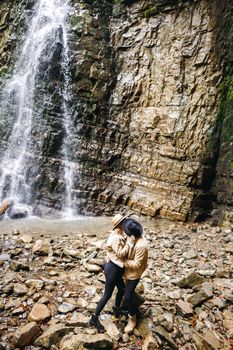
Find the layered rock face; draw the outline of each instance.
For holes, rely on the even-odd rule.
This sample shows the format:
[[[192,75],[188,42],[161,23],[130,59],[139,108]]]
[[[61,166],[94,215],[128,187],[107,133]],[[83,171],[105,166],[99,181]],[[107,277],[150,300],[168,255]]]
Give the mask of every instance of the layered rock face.
[[[119,182],[125,183],[132,187],[129,197],[129,205],[133,208],[153,216],[157,214],[161,216],[185,221],[195,201],[205,201],[204,205],[208,207],[208,199],[203,192],[205,186],[211,183],[209,177],[212,170],[201,161],[206,152],[206,144],[211,133],[211,128],[215,121],[218,110],[218,96],[217,85],[221,76],[221,66],[217,64],[214,49],[215,41],[214,30],[216,25],[215,20],[216,4],[203,1],[185,5],[179,9],[168,7],[166,11],[149,18],[143,18],[143,7],[145,3],[138,3],[126,9],[125,20],[121,21],[123,16],[112,18],[112,41],[118,60],[121,64],[118,74],[116,86],[113,93],[113,114],[126,141],[121,160],[123,170],[116,177]]]
[[[75,130],[75,151],[72,158],[76,165],[72,194],[79,213],[109,214],[116,210],[126,211],[130,209],[151,216],[158,216],[181,221],[200,219],[210,209],[214,196],[223,203],[232,204],[232,175],[228,160],[231,155],[231,110],[226,106],[222,109],[222,90],[218,88],[225,76],[229,76],[225,61],[226,47],[219,44],[226,39],[221,21],[230,9],[230,3],[214,1],[158,1],[155,6],[154,2],[142,1],[80,1],[72,0],[70,18],[71,29],[70,34],[72,105]],[[58,64],[51,80],[44,117],[46,121],[46,133],[38,128],[38,135],[44,133],[39,175],[33,185],[33,203],[36,212],[40,212],[40,205],[61,208],[63,181],[59,176],[62,166],[60,149],[63,137],[61,122],[60,96],[56,87],[57,79],[62,79]],[[21,19],[13,28],[8,17],[10,2],[4,1],[6,10],[2,12],[3,33],[1,61],[7,55],[7,65],[12,67],[13,55],[9,55],[9,32],[13,33],[30,11],[21,10]],[[223,115],[229,113],[226,119],[219,117],[219,109]],[[13,9],[20,5],[14,0]],[[226,157],[224,170],[221,164]],[[27,8],[29,2],[20,4]],[[51,67],[57,63],[51,59]],[[41,104],[42,94],[37,104]],[[220,152],[220,139],[223,145]]]

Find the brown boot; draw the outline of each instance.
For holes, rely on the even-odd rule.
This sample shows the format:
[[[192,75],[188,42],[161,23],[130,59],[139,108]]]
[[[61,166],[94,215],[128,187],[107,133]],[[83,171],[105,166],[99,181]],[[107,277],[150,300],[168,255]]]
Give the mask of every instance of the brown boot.
[[[130,334],[128,333],[132,333],[137,324],[136,315],[132,315],[134,316],[129,316],[128,323],[125,328],[124,331],[124,332]]]

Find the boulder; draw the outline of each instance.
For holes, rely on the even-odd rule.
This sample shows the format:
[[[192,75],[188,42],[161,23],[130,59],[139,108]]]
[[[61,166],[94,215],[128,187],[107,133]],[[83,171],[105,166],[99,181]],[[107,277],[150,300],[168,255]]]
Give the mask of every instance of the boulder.
[[[201,289],[200,291],[190,296],[187,300],[190,303],[195,307],[205,301],[209,299],[213,296],[213,292],[211,290],[205,289]]]
[[[33,254],[46,256],[47,255],[49,254],[49,244],[48,240],[37,240],[33,246],[32,250]]]
[[[73,330],[73,327],[67,327],[62,324],[57,324],[49,327],[41,336],[37,338],[35,342],[34,341],[35,346],[40,346],[47,349],[50,349],[52,345],[56,344],[60,339],[70,332],[74,331]],[[72,349],[70,348],[66,348],[70,350]]]
[[[190,303],[182,301],[181,299],[176,305],[177,312],[180,316],[184,318],[188,318],[192,316],[193,315],[193,311],[192,306]]]
[[[10,219],[17,219],[24,218],[28,216],[29,211],[27,207],[19,206],[15,206],[15,205],[11,207],[10,207],[8,211],[8,215]]]
[[[173,282],[173,283],[181,288],[191,288],[202,283],[204,279],[198,274],[196,273],[192,273],[186,277],[183,278],[179,280]]]
[[[15,343],[17,347],[23,348],[32,344],[35,339],[40,335],[41,331],[41,329],[39,325],[35,322],[31,322],[27,324],[18,328],[14,335],[14,337]]]
[[[68,338],[64,338],[61,342],[60,346],[60,350],[72,350],[83,349],[102,350],[111,350],[113,347],[113,343],[109,337],[107,335],[103,334],[94,334],[96,335],[80,333],[77,335],[73,335]]]
[[[28,316],[28,320],[31,321],[42,321],[48,319],[51,315],[50,311],[46,305],[37,303],[39,304],[35,304],[32,309]]]

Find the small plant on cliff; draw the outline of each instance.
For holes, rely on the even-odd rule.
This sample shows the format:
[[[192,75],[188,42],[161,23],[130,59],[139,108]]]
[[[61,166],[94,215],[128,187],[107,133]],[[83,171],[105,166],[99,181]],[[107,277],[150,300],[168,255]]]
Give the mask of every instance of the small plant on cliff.
[[[129,5],[138,0],[113,0],[114,3],[120,5]]]
[[[144,17],[148,18],[157,14],[158,13],[158,9],[157,6],[154,6],[148,9],[144,12]]]
[[[219,90],[221,94],[220,108],[219,115],[220,120],[222,120],[224,119],[226,104],[229,102],[233,101],[233,77],[231,76],[226,78],[222,81],[222,82],[219,87]]]

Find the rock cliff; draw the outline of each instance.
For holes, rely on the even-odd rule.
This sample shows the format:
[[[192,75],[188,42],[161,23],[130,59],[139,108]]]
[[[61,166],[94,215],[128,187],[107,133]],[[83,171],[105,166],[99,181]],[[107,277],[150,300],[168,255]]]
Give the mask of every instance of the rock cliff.
[[[206,0],[186,1],[109,1],[83,1],[71,0],[72,9],[69,17],[71,26],[70,35],[72,101],[73,117],[76,131],[74,160],[77,164],[73,187],[74,203],[81,213],[108,214],[116,210],[131,210],[151,216],[158,216],[181,221],[202,219],[212,208],[213,201],[232,206],[232,63],[232,3],[226,0],[210,2]],[[60,147],[63,136],[60,123],[59,96],[54,85],[60,74],[54,74],[50,83],[50,97],[42,117],[46,122],[46,134],[43,138],[41,161],[34,185],[32,202],[35,212],[40,213],[42,207],[61,208],[60,199],[63,185],[59,175],[62,165]],[[33,7],[33,1],[5,0],[1,8],[1,21],[0,58],[2,65],[1,74],[2,80],[11,72],[20,40],[27,26],[27,21]],[[1,129],[1,140],[7,140],[7,126]],[[44,132],[42,127],[35,126],[38,135]],[[3,151],[6,143],[0,142],[0,147]],[[51,66],[56,65],[51,59]]]

